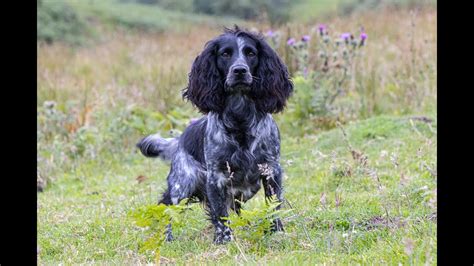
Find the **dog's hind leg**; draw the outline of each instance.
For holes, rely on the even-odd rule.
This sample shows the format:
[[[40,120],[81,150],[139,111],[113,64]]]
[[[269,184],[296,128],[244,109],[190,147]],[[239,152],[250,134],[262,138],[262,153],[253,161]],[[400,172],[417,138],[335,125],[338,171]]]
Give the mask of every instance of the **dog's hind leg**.
[[[167,178],[168,184],[168,188],[163,195],[163,199],[159,202],[168,205],[177,205],[184,199],[190,199],[195,193],[200,181],[199,177],[203,172],[202,168],[198,162],[196,161],[187,153],[178,151],[173,160],[169,174]],[[171,225],[169,223],[166,233],[166,238],[169,242],[173,239]]]
[[[158,204],[172,205],[173,204],[171,200],[169,188],[163,194],[161,199],[159,200]],[[166,241],[170,242],[171,241],[174,239],[172,233],[172,227],[170,222],[167,226],[165,233],[166,237]]]

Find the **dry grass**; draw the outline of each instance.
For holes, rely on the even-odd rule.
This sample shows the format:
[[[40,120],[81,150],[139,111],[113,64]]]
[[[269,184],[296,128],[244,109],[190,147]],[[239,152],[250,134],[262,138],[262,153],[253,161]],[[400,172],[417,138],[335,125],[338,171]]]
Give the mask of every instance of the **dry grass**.
[[[59,44],[48,46],[38,45],[38,105],[47,100],[54,100],[60,103],[72,99],[88,102],[83,105],[98,108],[134,105],[138,105],[165,113],[173,106],[183,105],[178,93],[185,85],[193,58],[201,51],[206,41],[220,33],[216,29],[197,25],[187,31],[164,34],[125,33],[121,32],[109,33],[98,46],[87,48],[72,48]],[[418,12],[385,10],[381,12],[366,12],[363,16],[353,15],[347,18],[336,18],[323,22],[329,25],[330,32],[341,31],[358,32],[359,26],[364,26],[369,36],[368,43],[363,57],[357,67],[361,68],[356,87],[366,96],[367,116],[377,113],[403,113],[406,108],[412,111],[434,110],[436,98],[436,19],[436,10],[425,10]],[[312,31],[317,22],[306,25],[289,25],[280,29],[284,33],[283,40],[288,36],[301,36]],[[283,57],[290,61],[284,42],[278,50]],[[319,64],[315,55],[310,62],[314,65]],[[264,32],[269,27],[264,25],[258,28]],[[293,63],[289,62],[290,68],[294,69]],[[313,39],[317,35],[313,31]]]
[[[90,95],[88,104],[98,108],[104,108],[136,104],[163,112],[167,111],[171,106],[180,103],[179,91],[184,87],[189,69],[192,61],[202,48],[205,42],[218,33],[214,30],[200,27],[196,27],[188,32],[169,34],[143,34],[123,35],[119,33],[112,34],[100,44],[91,48],[73,48],[60,44],[55,44],[51,46],[38,45],[38,83],[39,101],[52,100],[63,102],[70,99],[83,100]]]
[[[387,8],[381,11],[370,11],[341,18],[336,18],[326,21],[316,21],[307,25],[290,24],[287,28],[282,29],[285,39],[289,36],[299,38],[304,35],[311,33],[313,38],[317,38],[316,26],[320,23],[328,24],[330,36],[338,37],[342,32],[351,32],[357,36],[362,26],[368,34],[368,44],[363,50],[362,58],[357,62],[358,76],[354,77],[352,89],[358,91],[358,97],[364,97],[366,107],[364,112],[366,117],[376,114],[385,113],[395,114],[426,111],[432,112],[436,109],[437,33],[436,29],[437,18],[435,9],[412,10],[395,10]],[[287,60],[292,70],[296,68],[295,62],[289,62],[289,50],[281,45],[278,50]],[[309,64],[314,67],[320,64],[318,57],[312,56]],[[310,48],[310,53],[316,55],[317,46],[313,44]]]

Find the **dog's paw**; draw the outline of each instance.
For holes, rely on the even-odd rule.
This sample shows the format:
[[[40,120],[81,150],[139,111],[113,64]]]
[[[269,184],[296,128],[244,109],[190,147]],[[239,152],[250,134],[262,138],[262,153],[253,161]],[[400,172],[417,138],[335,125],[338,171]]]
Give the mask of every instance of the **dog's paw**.
[[[283,225],[280,219],[275,219],[273,223],[272,229],[274,232],[279,231],[284,231]]]
[[[284,230],[281,220],[277,218],[273,221],[272,226],[270,229],[269,233],[282,232],[284,232]]]
[[[171,234],[173,233],[167,233],[166,232],[165,237],[166,242],[172,242],[174,239],[173,235]]]
[[[233,240],[232,230],[230,228],[226,227],[222,228],[218,228],[215,233],[214,243],[217,244],[224,244]]]

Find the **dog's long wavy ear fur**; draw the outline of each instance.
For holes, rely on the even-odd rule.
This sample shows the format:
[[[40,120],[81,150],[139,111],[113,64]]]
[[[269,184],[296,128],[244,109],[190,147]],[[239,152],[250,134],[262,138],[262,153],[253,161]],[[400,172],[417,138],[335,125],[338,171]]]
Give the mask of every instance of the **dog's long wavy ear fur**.
[[[261,38],[259,38],[257,44],[259,47],[259,64],[256,75],[257,79],[253,86],[254,94],[257,107],[262,111],[270,113],[276,113],[280,112],[285,108],[287,99],[288,99],[293,91],[293,84],[290,78],[288,70],[286,66],[272,48]]]
[[[216,63],[216,48],[217,50],[215,39],[206,44],[204,49],[199,56],[197,56],[193,63],[189,76],[188,86],[183,90],[183,97],[191,102],[203,113],[207,113],[211,111],[216,112],[222,111],[224,104],[224,96],[223,81],[217,68]]]

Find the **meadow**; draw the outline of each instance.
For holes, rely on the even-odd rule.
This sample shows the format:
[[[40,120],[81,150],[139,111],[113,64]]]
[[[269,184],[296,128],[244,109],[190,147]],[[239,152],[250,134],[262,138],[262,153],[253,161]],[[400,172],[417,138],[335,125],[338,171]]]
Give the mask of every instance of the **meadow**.
[[[147,264],[155,262],[155,253],[141,249],[149,234],[137,225],[130,213],[144,206],[154,205],[165,188],[169,164],[143,157],[135,147],[136,142],[145,135],[158,132],[164,136],[178,135],[192,119],[201,115],[180,96],[193,60],[207,41],[221,32],[223,25],[230,27],[235,23],[264,34],[288,65],[295,85],[295,91],[284,113],[274,116],[281,130],[285,198],[283,220],[286,232],[254,238],[244,232],[257,232],[257,225],[235,233],[236,240],[226,245],[212,244],[213,229],[199,204],[192,205],[180,215],[183,225],[175,231],[176,241],[160,246],[160,262],[172,264],[274,264],[278,265],[351,264],[436,264],[437,238],[437,178],[436,5],[403,5],[336,13],[337,6],[303,1],[292,9],[290,22],[277,26],[266,22],[165,11],[129,3],[110,5],[110,1],[68,1],[80,17],[71,16],[93,26],[87,32],[85,41],[78,39],[79,34],[68,35],[65,42],[57,41],[54,29],[44,34],[53,41],[38,41],[37,103],[38,165],[38,263],[42,265],[59,264]],[[352,50],[350,44],[333,45],[344,32],[351,32],[358,41],[362,32],[368,36],[364,45]],[[266,209],[262,191],[243,207],[251,213]],[[322,23],[327,34],[319,34]],[[309,36],[308,42],[301,41],[302,36]]]

